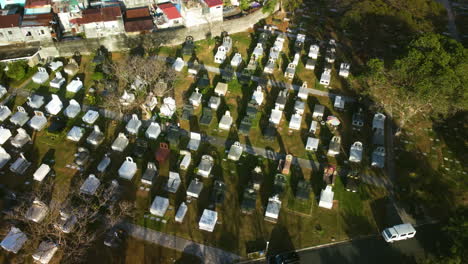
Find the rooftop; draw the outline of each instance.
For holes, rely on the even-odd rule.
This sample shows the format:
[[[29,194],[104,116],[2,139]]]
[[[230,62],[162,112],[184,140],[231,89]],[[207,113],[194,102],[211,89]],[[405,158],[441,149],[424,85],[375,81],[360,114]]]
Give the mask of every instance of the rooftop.
[[[18,27],[20,23],[20,14],[13,14],[9,15],[1,16],[0,23],[0,28],[7,28],[14,27]]]
[[[114,21],[115,20],[122,16],[121,11],[119,6],[109,6],[111,7],[106,7],[95,9],[87,9],[83,11],[81,19],[77,19],[78,24],[84,24],[96,22]]]
[[[128,9],[125,14],[127,19],[137,18],[150,17],[150,13],[148,8],[146,7],[142,7],[144,8],[140,8]]]
[[[22,27],[44,26],[49,26],[50,22],[54,20],[53,13],[49,13],[45,14],[29,15],[24,15],[21,24]]]
[[[210,8],[213,7],[221,5],[223,5],[223,1],[221,0],[204,0],[204,1]]]
[[[170,3],[166,3],[158,5],[158,6],[164,13],[167,17],[169,19],[174,19],[181,18],[181,15],[177,9],[173,4],[169,2]]]

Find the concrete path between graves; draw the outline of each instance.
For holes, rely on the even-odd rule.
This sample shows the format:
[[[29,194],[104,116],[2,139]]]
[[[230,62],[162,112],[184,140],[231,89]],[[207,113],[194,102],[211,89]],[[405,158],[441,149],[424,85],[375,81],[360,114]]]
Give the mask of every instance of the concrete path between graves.
[[[130,236],[139,239],[165,247],[189,254],[197,256],[205,263],[218,263],[222,264],[227,263],[233,263],[241,260],[241,256],[214,247],[208,246],[175,236],[150,229],[129,223],[125,223],[125,227]]]
[[[292,89],[296,91],[300,90],[300,85],[295,85],[288,83],[277,81],[272,80],[268,79],[266,82],[269,85],[276,87]],[[315,96],[328,97],[334,99],[338,94],[311,88],[308,88],[308,93]],[[202,65],[207,71],[212,72],[218,74],[222,74],[223,70],[217,67],[210,66],[206,65]],[[173,63],[175,60],[174,58],[163,56],[155,56],[155,58],[159,60],[163,60],[169,63]],[[266,79],[256,76],[252,76],[252,81],[257,82],[265,82]],[[347,96],[341,95],[343,99],[347,102],[354,102],[355,100],[354,98]],[[186,67],[192,64],[184,61]],[[241,77],[241,73],[236,72],[237,77]]]

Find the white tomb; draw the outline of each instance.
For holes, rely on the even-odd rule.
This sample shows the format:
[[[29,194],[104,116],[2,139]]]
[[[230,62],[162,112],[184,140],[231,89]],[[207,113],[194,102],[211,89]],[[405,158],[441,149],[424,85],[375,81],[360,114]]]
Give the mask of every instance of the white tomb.
[[[7,251],[17,254],[24,244],[28,239],[25,233],[23,233],[20,229],[12,226],[9,232],[2,241],[1,240],[0,246]]]
[[[319,143],[319,139],[318,138],[308,137],[305,149],[308,151],[317,151]]]
[[[355,142],[354,142],[350,148],[350,152],[349,161],[358,163],[361,162],[362,158],[363,149],[363,145],[361,142],[357,141]]]
[[[97,111],[92,110],[88,110],[82,118],[82,121],[90,125],[92,125],[96,122],[99,117],[99,112]]]
[[[343,98],[341,97],[343,96],[335,96],[334,104],[334,108],[338,110],[344,110],[345,102]]]
[[[181,183],[181,181],[179,173],[170,171],[169,174],[168,183],[167,181],[166,189],[167,191],[172,193],[176,193]]]
[[[340,152],[341,142],[341,138],[338,136],[333,136],[329,144],[329,148],[327,154],[329,156],[335,156],[339,154]]]
[[[341,63],[339,72],[339,76],[341,76],[345,78],[347,78],[349,76],[350,70],[350,64],[348,63]]]
[[[300,130],[302,119],[302,115],[300,113],[296,113],[292,115],[289,124],[289,129],[296,130]]]
[[[242,55],[240,53],[236,53],[233,57],[230,64],[231,64],[232,67],[238,67],[242,62]]]
[[[69,105],[67,107],[64,111],[65,116],[66,116],[71,119],[75,118],[81,111],[81,107],[79,103],[76,100],[72,99],[69,101]]]
[[[135,94],[131,93],[128,93],[125,89],[122,95],[119,100],[122,106],[128,106],[135,101]]]
[[[57,251],[58,249],[57,245],[55,243],[46,241],[42,241],[39,245],[39,246],[35,252],[32,256],[32,257],[35,261],[41,264],[48,264],[51,260]]]
[[[193,151],[197,151],[199,147],[201,140],[201,134],[199,133],[194,132],[190,132],[190,138],[189,142],[187,146],[188,149]]]
[[[6,151],[3,147],[0,147],[0,169],[2,169],[11,159],[11,155],[7,152]]]
[[[57,72],[54,78],[49,83],[49,84],[52,88],[59,89],[64,84],[66,80],[65,79],[60,72]]]
[[[227,52],[228,52],[225,46],[219,46],[214,58],[214,62],[218,64],[222,64],[226,58],[227,56]]]
[[[42,84],[46,82],[49,78],[49,74],[47,73],[46,69],[42,67],[38,67],[38,72],[35,73],[32,78],[32,81],[37,84]]]
[[[126,126],[126,129],[129,134],[133,135],[137,135],[142,124],[142,121],[139,120],[137,115],[135,114],[133,114],[131,119],[128,122]]]
[[[330,85],[331,77],[331,70],[327,69],[325,69],[321,76],[320,80],[320,84],[328,87]]]
[[[281,121],[283,113],[283,111],[278,108],[280,107],[275,107],[275,109],[272,109],[271,116],[270,114],[269,122],[275,125],[279,125]]]
[[[77,93],[79,91],[83,88],[83,83],[77,76],[76,80],[72,80],[67,86],[66,88],[67,92],[73,93]]]
[[[213,211],[208,209],[204,209],[202,216],[199,222],[199,228],[200,230],[204,230],[209,232],[213,232],[218,218],[218,215],[216,211]]]
[[[190,165],[191,161],[191,153],[187,151],[184,151],[184,154],[182,152],[180,153],[184,155],[182,159],[182,160],[180,164],[180,169],[183,170],[187,170]]]
[[[80,188],[80,193],[83,194],[91,195],[91,196],[95,194],[97,190],[101,183],[99,179],[93,174],[90,174],[86,180],[83,183]]]
[[[127,180],[131,180],[133,178],[137,171],[137,165],[133,160],[131,157],[126,157],[125,161],[122,164],[118,171],[119,177]]]
[[[35,115],[30,119],[29,124],[30,127],[37,131],[40,131],[46,126],[47,122],[47,118],[45,117],[43,112],[39,111],[34,111],[34,113]]]
[[[171,97],[167,97],[163,99],[163,104],[160,109],[160,114],[163,116],[168,117],[172,117],[176,110],[176,105],[175,100]]]
[[[207,178],[209,177],[214,164],[214,159],[209,155],[203,155],[201,159],[200,163],[198,166],[198,170],[197,174],[203,177]]]
[[[277,194],[274,196],[269,198],[267,207],[265,213],[265,220],[273,222],[276,222],[278,219],[281,208],[281,205],[282,203]]]
[[[0,145],[3,145],[6,141],[10,139],[12,135],[11,131],[7,128],[5,128],[1,126],[0,127]]]
[[[319,207],[330,209],[333,207],[333,201],[334,193],[331,185],[327,185],[325,189],[321,191],[319,203]]]
[[[232,126],[233,120],[232,116],[230,115],[230,111],[226,111],[224,115],[222,117],[219,123],[219,129],[224,130],[230,130],[231,126]]]
[[[175,71],[180,72],[181,72],[185,65],[185,63],[182,58],[178,57],[174,62],[172,65],[172,67]]]
[[[39,95],[35,94],[32,94],[34,95],[28,97],[27,100],[27,104],[33,109],[37,109],[43,106],[45,102],[44,101],[44,96]]]
[[[175,221],[179,223],[182,223],[185,216],[188,210],[188,209],[187,205],[183,202],[182,202],[177,211],[175,215]]]
[[[111,147],[113,151],[123,152],[127,146],[128,146],[129,142],[128,138],[126,137],[124,133],[119,133],[118,137],[115,139]]]
[[[156,196],[150,208],[150,213],[159,217],[164,217],[165,214],[169,206],[169,199],[164,197],[158,196]]]
[[[222,82],[218,82],[215,88],[214,93],[217,95],[221,97],[221,96],[225,96],[226,92],[227,94],[228,88],[228,84]]]
[[[51,71],[55,71],[57,70],[61,67],[63,67],[63,62],[61,61],[53,61],[55,62],[51,62],[49,65],[49,69],[53,70]]]
[[[298,93],[298,97],[303,100],[307,100],[309,94],[309,90],[307,86],[307,82],[303,82],[302,86],[299,89]]]
[[[17,109],[17,113],[16,111],[10,119],[10,122],[15,125],[22,127],[29,119],[29,116],[25,110],[22,106],[18,106]]]
[[[63,106],[63,104],[59,97],[55,94],[52,94],[52,99],[45,107],[46,111],[50,114],[52,115],[56,115],[62,110]]]
[[[68,132],[67,137],[68,140],[76,142],[80,141],[84,134],[84,128],[77,126],[73,126],[71,130]]]
[[[264,100],[264,95],[263,90],[261,86],[257,86],[257,87],[252,96],[252,100],[258,105],[262,105],[262,104]]]
[[[382,131],[385,127],[385,122],[386,116],[384,114],[380,113],[376,113],[373,118],[372,127],[372,129],[382,129]]]
[[[4,122],[12,113],[11,111],[8,107],[4,105],[0,105],[0,122]]]
[[[202,94],[200,93],[198,88],[195,88],[195,90],[191,95],[189,99],[189,101],[194,107],[198,107],[201,103],[202,99]]]
[[[100,130],[99,126],[95,125],[92,133],[87,137],[86,142],[91,145],[96,146],[100,145],[103,141],[104,141],[105,137],[104,133]]]
[[[17,129],[17,133],[15,136],[11,141],[11,145],[17,148],[21,148],[27,143],[31,141],[31,138],[29,134],[23,128],[19,128]]]
[[[41,164],[41,166],[35,171],[33,175],[33,179],[37,181],[42,182],[43,179],[48,175],[51,170],[50,166],[46,164]]]
[[[159,136],[161,132],[161,128],[159,124],[155,122],[151,122],[150,126],[147,129],[145,133],[146,138],[154,140],[156,140]]]
[[[228,153],[228,159],[236,161],[238,161],[242,155],[243,151],[243,147],[239,141],[237,141],[232,144]]]

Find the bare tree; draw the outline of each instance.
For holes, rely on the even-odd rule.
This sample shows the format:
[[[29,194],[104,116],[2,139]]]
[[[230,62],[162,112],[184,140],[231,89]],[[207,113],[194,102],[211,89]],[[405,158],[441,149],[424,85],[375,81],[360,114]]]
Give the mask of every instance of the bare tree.
[[[122,59],[111,62],[109,66],[113,75],[118,82],[118,87],[109,92],[104,103],[104,107],[111,109],[120,113],[134,110],[140,107],[146,99],[146,95],[152,92],[158,97],[162,97],[172,93],[174,82],[178,77],[178,73],[164,61],[157,58],[151,57],[146,58],[139,56],[127,56]],[[120,103],[120,99],[125,90],[131,89],[134,85],[132,93],[135,95],[135,100],[131,103],[125,106]]]
[[[23,258],[34,253],[39,245],[42,241],[51,241],[57,244],[61,258],[60,263],[80,263],[85,262],[87,252],[106,231],[108,227],[113,226],[123,219],[132,215],[132,203],[125,201],[117,201],[116,196],[118,189],[114,184],[109,187],[101,187],[95,196],[86,197],[79,193],[79,186],[73,186],[64,201],[59,201],[53,198],[48,202],[46,200],[50,194],[52,189],[51,184],[42,184],[39,188],[31,194],[22,195],[18,200],[19,204],[13,211],[6,216],[7,221],[21,227],[21,230],[27,234],[28,241],[20,252],[19,258]],[[35,222],[30,220],[25,217],[32,203],[31,198],[36,198],[47,204],[48,203],[48,209],[47,216],[39,222]],[[56,227],[61,215],[65,210],[69,216],[76,217],[76,222],[69,233],[65,233],[60,229]]]

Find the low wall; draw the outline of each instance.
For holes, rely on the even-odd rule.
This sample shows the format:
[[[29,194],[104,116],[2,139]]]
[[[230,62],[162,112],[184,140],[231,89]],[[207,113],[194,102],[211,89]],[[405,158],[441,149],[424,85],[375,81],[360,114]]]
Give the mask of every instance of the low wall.
[[[240,18],[224,21],[221,23],[207,24],[196,27],[188,28],[182,28],[159,31],[151,34],[129,36],[124,34],[95,39],[86,39],[63,42],[45,43],[41,43],[41,47],[40,54],[42,58],[63,56],[64,57],[71,56],[76,52],[83,54],[89,54],[93,53],[101,46],[105,46],[108,50],[112,52],[129,50],[131,48],[136,47],[140,44],[144,46],[149,42],[160,43],[166,45],[177,45],[182,44],[185,40],[186,36],[193,36],[195,40],[202,40],[214,36],[219,36],[224,31],[232,34],[245,31],[252,27],[261,20],[269,16],[269,14],[265,14],[260,10]],[[275,10],[280,9],[278,4]]]

